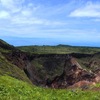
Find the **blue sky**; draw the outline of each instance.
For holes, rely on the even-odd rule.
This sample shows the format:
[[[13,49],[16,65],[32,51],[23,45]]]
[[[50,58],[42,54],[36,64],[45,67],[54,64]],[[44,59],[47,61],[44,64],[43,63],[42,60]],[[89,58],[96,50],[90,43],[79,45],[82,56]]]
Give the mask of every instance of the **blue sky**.
[[[3,39],[9,43],[16,46],[17,45],[54,45],[61,44],[72,45],[91,46],[100,46],[100,0],[0,0],[0,38]]]

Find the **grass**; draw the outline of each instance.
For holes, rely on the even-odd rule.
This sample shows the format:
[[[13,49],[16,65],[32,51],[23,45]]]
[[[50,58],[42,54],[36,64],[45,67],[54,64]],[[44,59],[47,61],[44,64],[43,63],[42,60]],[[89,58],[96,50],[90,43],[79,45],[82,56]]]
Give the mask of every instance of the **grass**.
[[[74,53],[80,53],[87,54],[91,54],[95,53],[100,52],[100,48],[96,47],[84,47],[70,46],[65,46],[60,45],[56,46],[26,46],[16,47],[19,49],[25,52],[25,51],[28,52],[36,54],[59,54]]]
[[[96,91],[98,92],[88,91],[83,91],[76,89],[78,90],[70,90],[64,89],[60,90],[54,89],[50,89],[44,88],[33,86],[25,82],[21,81],[18,80],[9,76],[0,76],[0,100],[29,100],[27,99],[32,100],[100,100],[100,92]]]
[[[11,50],[15,50],[14,46],[10,45],[6,42],[0,39],[0,52],[5,53],[11,52]]]

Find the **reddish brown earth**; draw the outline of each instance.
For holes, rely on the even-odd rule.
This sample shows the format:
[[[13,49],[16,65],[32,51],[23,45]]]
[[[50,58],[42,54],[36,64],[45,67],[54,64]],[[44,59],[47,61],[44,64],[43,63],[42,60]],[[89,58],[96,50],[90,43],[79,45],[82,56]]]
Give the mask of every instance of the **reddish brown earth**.
[[[82,68],[76,60],[75,58],[71,57],[70,57],[66,60],[65,64],[63,74],[60,76],[55,77],[51,82],[46,84],[46,85],[51,87],[54,88],[77,88],[75,87],[80,88],[85,88],[92,85],[97,85],[95,84],[100,82],[100,71],[97,72],[99,73],[94,74],[96,73],[90,72]]]

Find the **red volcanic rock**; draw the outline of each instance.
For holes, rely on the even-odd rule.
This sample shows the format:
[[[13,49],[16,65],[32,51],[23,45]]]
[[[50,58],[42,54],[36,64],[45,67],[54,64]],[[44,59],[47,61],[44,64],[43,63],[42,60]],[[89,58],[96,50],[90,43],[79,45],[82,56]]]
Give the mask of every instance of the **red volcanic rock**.
[[[59,76],[56,76],[52,81],[48,83],[48,81],[46,85],[51,87],[54,88],[60,88],[75,87],[82,87],[84,85],[94,85],[95,83],[96,82],[92,82],[94,81],[92,80],[96,78],[95,74],[94,74],[91,72],[89,72],[84,69],[82,69],[82,68],[78,62],[77,62],[75,58],[71,57],[68,56],[65,62],[64,67],[63,73]]]
[[[91,81],[81,80],[83,81],[80,81],[68,87],[69,88],[80,88],[84,89],[89,86],[92,85],[96,85],[96,83]]]
[[[99,73],[97,73],[95,78],[93,80],[94,82],[99,83],[100,83],[100,71],[97,72]]]

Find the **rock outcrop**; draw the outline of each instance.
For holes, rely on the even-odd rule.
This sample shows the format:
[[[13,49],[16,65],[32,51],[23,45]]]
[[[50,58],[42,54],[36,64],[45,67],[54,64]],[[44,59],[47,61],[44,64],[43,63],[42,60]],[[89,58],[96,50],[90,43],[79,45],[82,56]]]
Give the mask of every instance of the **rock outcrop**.
[[[86,70],[82,68],[78,62],[77,63],[76,59],[70,56],[68,56],[65,62],[64,69],[63,73],[59,76],[57,76],[50,82],[48,82],[48,80],[46,85],[53,88],[61,88],[76,87],[82,87],[82,86],[87,84],[88,85],[96,83],[92,80],[95,79],[95,80],[99,78],[93,73]]]

